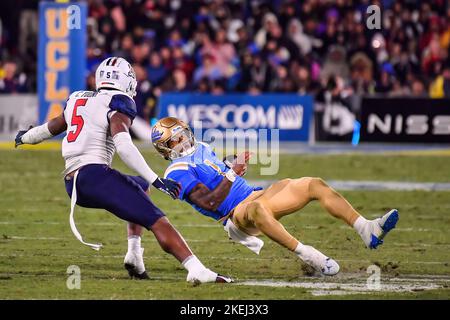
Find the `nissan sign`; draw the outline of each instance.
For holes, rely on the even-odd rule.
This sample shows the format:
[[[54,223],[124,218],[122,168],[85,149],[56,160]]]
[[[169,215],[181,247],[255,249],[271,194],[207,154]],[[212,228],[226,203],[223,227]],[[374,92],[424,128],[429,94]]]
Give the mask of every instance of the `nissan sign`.
[[[445,142],[450,143],[450,99],[400,98],[381,99],[377,98],[367,98],[362,101],[361,118],[361,141],[386,142],[434,142],[438,143]]]

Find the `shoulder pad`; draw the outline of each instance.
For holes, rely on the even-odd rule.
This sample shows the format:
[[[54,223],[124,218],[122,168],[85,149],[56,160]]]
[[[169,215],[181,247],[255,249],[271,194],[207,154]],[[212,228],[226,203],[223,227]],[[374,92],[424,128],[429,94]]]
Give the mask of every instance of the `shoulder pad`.
[[[109,104],[109,108],[112,110],[120,112],[128,116],[132,120],[136,117],[137,113],[136,105],[133,99],[128,96],[124,94],[116,94],[111,97],[111,100]]]
[[[178,170],[189,170],[189,164],[186,162],[175,162],[177,163],[172,163],[166,170],[164,174],[165,179],[171,172]]]
[[[216,154],[215,155],[215,150],[207,143],[201,141],[197,142],[204,147],[205,147],[207,152],[209,152],[213,155],[215,156]]]

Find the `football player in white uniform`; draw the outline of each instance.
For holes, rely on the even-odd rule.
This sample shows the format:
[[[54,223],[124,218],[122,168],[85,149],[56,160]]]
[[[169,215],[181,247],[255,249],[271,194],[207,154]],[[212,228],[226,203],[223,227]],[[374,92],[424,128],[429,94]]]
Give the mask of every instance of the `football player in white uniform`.
[[[143,227],[153,232],[162,249],[174,256],[188,271],[187,282],[232,282],[229,278],[219,275],[204,266],[192,252],[182,237],[165,216],[163,212],[152,203],[146,192],[150,184],[175,199],[179,196],[180,185],[172,180],[160,178],[153,172],[131,140],[129,129],[136,114],[136,107],[133,98],[136,93],[137,82],[134,70],[124,58],[112,57],[104,60],[96,70],[96,91],[78,91],[71,94],[61,115],[40,126],[19,132],[16,137],[16,146],[23,144],[36,144],[66,131],[62,144],[62,154],[65,160],[65,169],[64,173],[66,190],[71,199],[71,228],[77,238],[86,245],[98,250],[101,245],[84,242],[73,221],[75,204],[89,208],[101,208],[109,211],[118,217],[128,222],[128,251],[125,257],[124,263],[131,277],[142,279],[148,278],[143,261],[143,252],[140,235]],[[137,172],[141,176],[127,176],[110,167],[115,150],[127,166]]]

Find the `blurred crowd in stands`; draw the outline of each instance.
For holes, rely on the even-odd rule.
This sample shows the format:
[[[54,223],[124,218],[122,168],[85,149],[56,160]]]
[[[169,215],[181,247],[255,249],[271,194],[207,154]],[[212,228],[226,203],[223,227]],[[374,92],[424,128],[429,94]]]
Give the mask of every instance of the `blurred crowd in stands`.
[[[253,94],[264,92],[306,93],[317,95],[327,89],[337,96],[349,96],[355,94],[441,98],[450,96],[450,0],[386,0],[382,1],[356,0],[305,0],[299,1],[227,0],[194,1],[190,0],[88,0],[89,11],[86,79],[88,89],[95,89],[94,72],[100,61],[109,56],[121,56],[133,63],[139,83],[137,101],[141,115],[146,118],[150,115],[161,92],[199,92],[219,95],[228,92],[242,92]],[[0,1],[0,93],[36,92],[38,16],[37,9],[39,1],[29,0]],[[381,29],[369,29],[367,23],[369,16],[366,11],[369,5],[377,5],[381,10]]]

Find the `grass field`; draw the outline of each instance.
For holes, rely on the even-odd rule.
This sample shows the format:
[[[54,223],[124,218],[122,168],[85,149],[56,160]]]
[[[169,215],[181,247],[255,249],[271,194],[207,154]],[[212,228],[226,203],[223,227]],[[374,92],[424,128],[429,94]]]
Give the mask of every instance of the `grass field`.
[[[370,251],[365,249],[359,237],[353,230],[324,212],[316,202],[283,220],[286,228],[305,243],[311,244],[340,262],[341,272],[337,277],[323,278],[308,276],[297,257],[265,238],[265,245],[259,257],[241,245],[229,242],[223,229],[215,222],[197,213],[186,204],[171,200],[160,192],[152,192],[152,198],[166,213],[204,263],[214,270],[233,276],[236,282],[230,285],[207,284],[195,286],[185,282],[186,273],[176,260],[161,250],[149,232],[143,239],[146,265],[153,280],[147,281],[130,281],[122,265],[126,249],[126,224],[105,211],[78,208],[76,221],[80,231],[88,242],[103,242],[105,248],[98,252],[80,244],[72,234],[68,223],[69,202],[60,173],[64,169],[60,151],[2,150],[0,156],[0,299],[315,299],[394,298],[411,299],[450,299],[450,191],[431,192],[421,191],[348,191],[342,192],[355,207],[368,218],[375,218],[394,206],[401,213],[398,228],[388,235],[381,249]],[[319,176],[325,179],[430,182],[450,182],[450,155],[397,155],[289,155],[281,158],[279,175],[266,178],[271,180],[286,177]],[[366,288],[367,268],[373,263],[381,268],[381,291],[371,291]],[[81,268],[81,290],[70,290],[66,288],[67,267],[75,264]],[[158,173],[162,173],[165,163],[154,152],[146,151],[144,155]],[[250,169],[249,178],[257,180],[257,166]],[[114,167],[129,172],[117,158]]]

